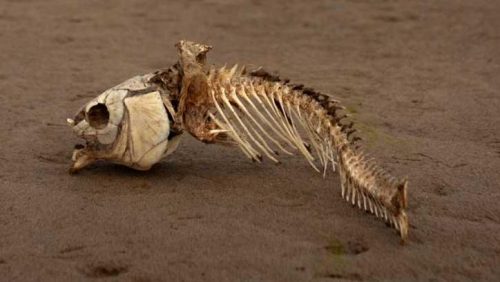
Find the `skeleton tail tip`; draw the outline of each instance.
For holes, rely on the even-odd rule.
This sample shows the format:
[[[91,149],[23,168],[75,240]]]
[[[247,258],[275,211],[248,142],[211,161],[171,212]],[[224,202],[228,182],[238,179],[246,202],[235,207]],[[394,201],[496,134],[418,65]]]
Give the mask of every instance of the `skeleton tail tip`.
[[[406,213],[406,210],[408,206],[408,200],[407,196],[408,182],[407,177],[405,177],[398,186],[398,190],[396,198],[397,204],[400,208],[400,213],[398,216],[400,231],[401,240],[401,244],[404,245],[408,241],[408,237],[409,227],[408,217]]]
[[[400,195],[402,203],[402,207],[405,209],[407,208],[408,204],[407,189],[408,191],[408,178],[406,177],[405,176],[402,180],[402,181],[398,187],[398,191]]]
[[[399,216],[400,226],[400,230],[401,242],[400,240],[401,245],[405,245],[408,241],[408,232],[409,227],[408,218],[405,211],[402,211],[400,215]]]

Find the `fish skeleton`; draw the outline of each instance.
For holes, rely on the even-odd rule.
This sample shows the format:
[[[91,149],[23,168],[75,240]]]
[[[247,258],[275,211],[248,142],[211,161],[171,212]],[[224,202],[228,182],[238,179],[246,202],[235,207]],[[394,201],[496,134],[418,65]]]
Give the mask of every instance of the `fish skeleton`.
[[[219,68],[206,65],[206,54],[213,47],[189,41],[181,41],[175,45],[179,52],[179,61],[169,68],[134,77],[105,91],[82,107],[73,119],[66,120],[77,135],[86,141],[86,145],[76,145],[73,152],[70,173],[75,173],[99,159],[127,166],[139,170],[147,170],[176,150],[185,131],[206,144],[223,144],[238,147],[252,161],[261,162],[264,157],[278,163],[280,153],[292,155],[301,154],[315,170],[324,174],[330,169],[340,174],[341,196],[352,205],[369,212],[382,219],[399,232],[403,244],[408,239],[407,192],[408,182],[406,178],[399,179],[392,176],[365,155],[359,147],[356,131],[346,115],[346,110],[338,100],[300,85],[291,83],[265,71],[261,68],[249,72],[245,67]]]

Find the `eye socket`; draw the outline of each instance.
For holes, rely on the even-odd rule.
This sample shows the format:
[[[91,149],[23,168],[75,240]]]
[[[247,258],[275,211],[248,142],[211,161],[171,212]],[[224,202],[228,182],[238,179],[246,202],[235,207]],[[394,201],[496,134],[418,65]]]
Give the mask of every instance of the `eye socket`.
[[[106,127],[109,121],[109,112],[107,108],[104,104],[100,103],[99,103],[90,108],[87,113],[87,120],[90,126],[97,129],[102,129]]]

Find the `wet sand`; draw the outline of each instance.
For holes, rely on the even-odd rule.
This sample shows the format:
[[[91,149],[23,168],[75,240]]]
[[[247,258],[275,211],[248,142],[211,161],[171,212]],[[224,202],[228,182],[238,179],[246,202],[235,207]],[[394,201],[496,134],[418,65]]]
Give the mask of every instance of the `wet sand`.
[[[500,133],[500,3],[493,1],[254,1],[229,0],[183,1],[168,4],[164,1],[66,1],[2,0],[0,4],[0,245],[0,281],[78,281],[102,278],[118,281],[325,281],[337,280],[376,281],[497,280],[500,276]],[[350,109],[369,151],[380,164],[397,176],[409,176],[410,242],[402,248],[396,233],[381,222],[342,201],[338,176],[331,174],[324,179],[299,158],[285,158],[282,165],[250,163],[238,149],[204,145],[187,136],[176,153],[146,173],[117,166],[100,163],[72,177],[67,173],[73,146],[78,140],[64,123],[90,98],[132,76],[168,66],[176,61],[175,43],[182,38],[214,45],[207,58],[212,64],[249,64],[279,71],[281,75],[337,97]]]

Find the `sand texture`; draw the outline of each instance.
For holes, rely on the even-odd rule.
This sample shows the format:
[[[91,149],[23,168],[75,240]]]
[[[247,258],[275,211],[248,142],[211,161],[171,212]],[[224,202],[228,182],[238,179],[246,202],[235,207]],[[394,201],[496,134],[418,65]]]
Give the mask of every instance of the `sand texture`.
[[[260,0],[136,1],[0,0],[0,281],[127,281],[423,281],[500,280],[500,270],[500,2],[487,0],[407,1],[266,1]],[[279,71],[281,76],[336,96],[347,106],[361,131],[367,149],[391,174],[409,177],[409,200],[410,235],[408,245],[401,247],[397,233],[382,222],[342,201],[338,175],[331,174],[324,179],[300,158],[286,158],[279,167],[268,161],[260,165],[248,161],[238,149],[205,145],[187,136],[176,153],[146,173],[112,165],[101,163],[71,177],[67,172],[74,143],[80,142],[65,123],[87,100],[130,77],[171,65],[178,58],[174,44],[182,38],[214,45],[207,59],[217,65],[240,63]]]

